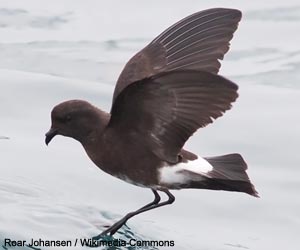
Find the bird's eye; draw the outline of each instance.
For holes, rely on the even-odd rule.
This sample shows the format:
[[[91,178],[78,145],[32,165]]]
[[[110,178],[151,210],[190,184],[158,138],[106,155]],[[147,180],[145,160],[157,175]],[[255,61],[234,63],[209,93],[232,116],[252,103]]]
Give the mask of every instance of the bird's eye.
[[[67,115],[65,118],[65,122],[70,122],[72,119],[71,115]]]

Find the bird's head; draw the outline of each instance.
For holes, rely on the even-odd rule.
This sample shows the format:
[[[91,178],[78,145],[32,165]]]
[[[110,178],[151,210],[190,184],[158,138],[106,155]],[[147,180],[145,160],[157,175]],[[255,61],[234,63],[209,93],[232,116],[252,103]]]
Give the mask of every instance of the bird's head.
[[[67,136],[75,139],[81,142],[81,143],[92,135],[99,131],[100,128],[104,129],[106,120],[108,114],[100,110],[86,101],[78,100],[69,100],[61,103],[54,107],[51,113],[51,118],[52,124],[50,130],[46,134],[45,143],[48,145],[53,138],[57,135]]]

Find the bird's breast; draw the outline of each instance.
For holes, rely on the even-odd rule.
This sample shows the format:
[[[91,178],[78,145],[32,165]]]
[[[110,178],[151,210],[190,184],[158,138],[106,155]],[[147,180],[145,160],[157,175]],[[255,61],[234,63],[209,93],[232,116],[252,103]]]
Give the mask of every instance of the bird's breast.
[[[155,187],[158,183],[158,177],[157,172],[161,162],[156,156],[141,143],[129,140],[122,140],[119,138],[112,143],[106,137],[105,143],[99,143],[91,145],[83,145],[89,157],[95,164],[99,168],[105,172],[126,182],[135,185],[143,187]]]

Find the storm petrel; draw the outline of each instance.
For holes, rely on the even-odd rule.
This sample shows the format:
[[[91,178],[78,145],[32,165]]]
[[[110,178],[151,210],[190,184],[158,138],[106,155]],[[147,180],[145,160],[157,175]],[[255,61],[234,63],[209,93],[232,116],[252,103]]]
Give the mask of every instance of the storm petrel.
[[[243,192],[255,196],[259,196],[246,173],[247,165],[241,155],[236,153],[213,157],[201,157],[182,148],[184,144],[197,129],[207,125],[231,108],[231,104],[237,99],[238,86],[231,81],[219,75],[220,62],[229,48],[229,44],[241,18],[241,11],[233,9],[215,8],[198,12],[187,17],[176,23],[162,33],[143,49],[131,58],[122,71],[115,87],[110,114],[82,100],[71,100],[61,103],[54,107],[51,113],[52,126],[46,134],[45,141],[47,145],[55,135],[61,135],[71,137],[77,140],[81,143],[90,159],[102,170],[129,183],[142,187],[151,189],[155,197],[153,201],[139,209],[128,214],[96,237],[97,239],[104,235],[112,235],[131,217],[152,209],[173,203],[175,198],[169,190],[192,188]],[[168,197],[167,201],[162,201],[159,192],[164,192]]]

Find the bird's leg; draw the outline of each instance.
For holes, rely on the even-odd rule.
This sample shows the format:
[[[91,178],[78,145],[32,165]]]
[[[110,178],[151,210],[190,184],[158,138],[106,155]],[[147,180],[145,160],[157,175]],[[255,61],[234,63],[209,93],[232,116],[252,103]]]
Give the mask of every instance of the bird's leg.
[[[103,236],[108,234],[112,235],[127,222],[127,220],[136,215],[145,211],[142,210],[148,211],[148,207],[149,208],[157,204],[158,204],[161,199],[161,198],[157,191],[153,189],[150,190],[154,193],[154,200],[148,204],[147,204],[141,208],[133,212],[128,213],[128,214],[114,224],[110,227],[101,233],[100,235],[93,237],[93,240],[95,240],[99,239]]]
[[[152,202],[133,212],[129,213],[110,227],[101,233],[100,235],[93,237],[93,240],[97,240],[101,238],[102,236],[107,235],[107,234],[112,235],[128,221],[128,219],[132,218],[134,216],[147,211],[150,210],[173,203],[175,201],[175,197],[167,190],[162,191],[167,194],[169,200],[159,203],[160,199],[160,197],[157,191],[153,189],[151,189],[155,196],[155,198]]]
[[[158,204],[161,199],[161,198],[157,191],[153,189],[150,190],[154,193],[154,195],[155,197],[153,201],[147,204],[141,208],[139,210],[149,207],[150,207],[155,204]]]

